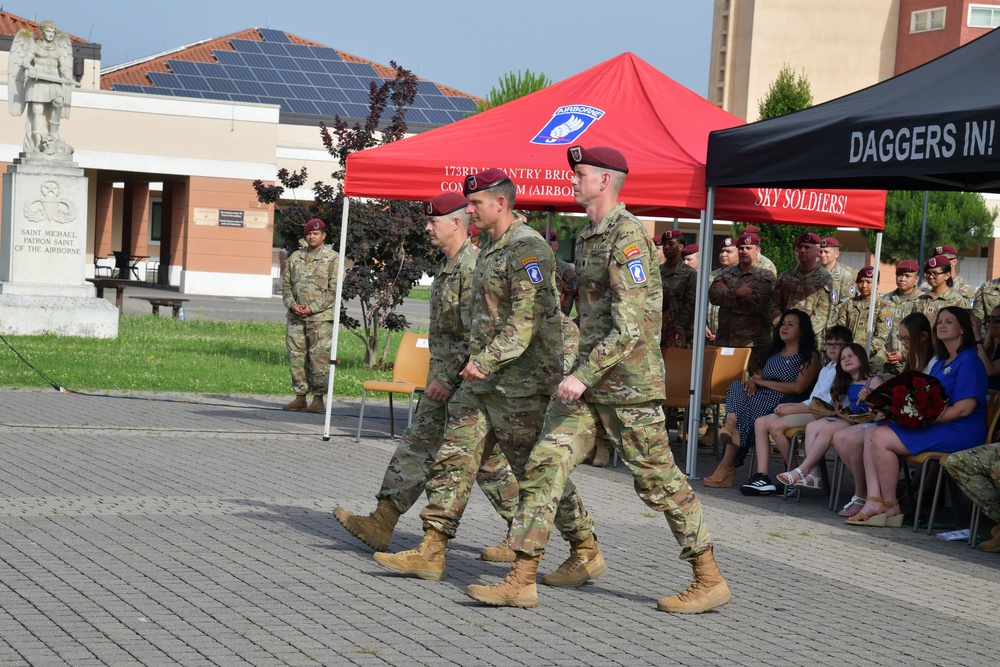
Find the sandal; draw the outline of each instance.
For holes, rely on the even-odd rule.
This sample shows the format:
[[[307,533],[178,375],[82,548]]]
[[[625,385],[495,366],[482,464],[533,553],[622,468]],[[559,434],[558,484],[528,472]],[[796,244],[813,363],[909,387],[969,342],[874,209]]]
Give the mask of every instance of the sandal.
[[[806,479],[800,468],[796,468],[792,471],[788,471],[777,474],[777,479],[787,486],[797,486]],[[797,474],[799,478],[797,482],[793,474]]]
[[[704,486],[712,488],[731,488],[733,484],[733,480],[736,469],[734,466],[725,466],[720,463],[711,476],[704,478],[703,482]]]
[[[838,514],[839,516],[848,517],[853,516],[857,512],[850,514],[845,513],[853,506],[856,505],[863,507],[865,499],[855,495],[846,503]]]
[[[800,480],[792,485],[795,487],[816,490],[823,490],[821,477],[811,474],[807,474]]]
[[[888,509],[899,505],[898,500],[893,500],[885,499],[883,506],[886,511],[885,527],[900,528],[903,524],[904,515],[901,509],[898,514],[892,515],[888,515]]]
[[[866,500],[877,503],[882,510],[870,516],[861,510],[856,514],[845,521],[846,524],[851,525],[865,526],[884,527],[886,524],[887,516],[884,510],[885,506],[882,498],[878,497],[870,496]]]

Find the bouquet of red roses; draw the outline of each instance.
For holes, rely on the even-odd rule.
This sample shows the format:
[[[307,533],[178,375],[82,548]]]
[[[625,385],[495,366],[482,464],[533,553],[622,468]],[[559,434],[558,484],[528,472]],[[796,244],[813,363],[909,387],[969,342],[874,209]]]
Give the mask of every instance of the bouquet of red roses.
[[[925,426],[936,420],[946,408],[948,400],[940,381],[935,377],[915,371],[908,371],[882,384],[869,394],[865,401],[875,411],[881,413],[882,418],[892,421],[909,428],[917,428]]]

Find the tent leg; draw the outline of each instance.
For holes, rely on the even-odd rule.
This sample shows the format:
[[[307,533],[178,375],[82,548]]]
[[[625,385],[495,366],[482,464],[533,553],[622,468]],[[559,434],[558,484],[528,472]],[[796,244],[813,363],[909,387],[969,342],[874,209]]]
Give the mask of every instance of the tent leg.
[[[698,434],[704,366],[705,340],[704,329],[706,325],[711,262],[704,259],[711,256],[715,196],[715,189],[711,186],[708,190],[706,208],[703,213],[699,233],[699,251],[701,259],[698,269],[692,347],[692,366],[689,408],[687,416],[688,428],[688,438],[686,462],[686,471],[689,478],[697,478],[697,462]]]
[[[333,391],[336,366],[338,362],[338,343],[341,308],[345,269],[344,265],[345,259],[350,198],[345,196],[343,204],[337,274],[338,277],[334,307],[334,318],[331,345],[330,361],[323,440],[330,441],[330,429]]]
[[[870,354],[877,298],[878,294],[878,287],[880,263],[880,257],[883,234],[881,231],[876,234],[876,245],[873,265],[874,269],[872,281],[872,285],[867,322],[865,347],[866,353]]]

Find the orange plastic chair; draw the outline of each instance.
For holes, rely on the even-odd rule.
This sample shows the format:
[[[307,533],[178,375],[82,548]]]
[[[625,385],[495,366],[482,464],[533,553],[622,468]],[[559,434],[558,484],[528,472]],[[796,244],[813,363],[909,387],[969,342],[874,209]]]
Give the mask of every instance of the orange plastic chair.
[[[362,427],[368,391],[389,393],[390,436],[394,439],[394,416],[393,397],[395,393],[409,394],[408,426],[412,421],[415,395],[426,390],[430,359],[430,352],[427,334],[405,332],[402,337],[394,364],[392,381],[366,381],[363,385],[363,393],[359,416],[358,430],[355,441],[359,443]]]

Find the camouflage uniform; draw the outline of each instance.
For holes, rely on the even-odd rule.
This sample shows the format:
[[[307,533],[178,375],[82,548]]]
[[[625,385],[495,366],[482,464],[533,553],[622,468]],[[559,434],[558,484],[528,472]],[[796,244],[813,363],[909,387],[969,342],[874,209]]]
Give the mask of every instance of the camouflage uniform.
[[[574,265],[557,257],[555,259],[556,265],[555,278],[557,291],[560,297],[561,311],[568,316],[574,305],[574,300],[577,284],[575,269]]]
[[[313,251],[304,248],[294,252],[288,259],[282,277],[282,287],[283,303],[288,310],[286,324],[286,346],[289,352],[292,387],[295,394],[301,396],[311,392],[317,396],[325,395],[328,387],[338,266],[338,253],[327,243]],[[302,317],[292,312],[291,308],[298,304],[308,305],[312,312],[309,316]]]
[[[453,259],[443,258],[437,268],[430,295],[430,329],[429,334],[430,364],[427,385],[436,380],[453,394],[461,382],[460,373],[466,362],[468,351],[468,336],[472,290],[471,279],[479,251],[467,238]],[[376,497],[388,499],[401,514],[406,513],[424,492],[428,472],[436,457],[441,444],[447,417],[447,402],[435,400],[424,394],[420,398],[412,423],[404,434],[387,467],[381,488]],[[502,452],[497,448],[476,474],[479,485],[498,513],[510,524],[518,501],[518,485]]]
[[[920,295],[915,301],[912,312],[920,312],[926,315],[932,327],[934,326],[937,313],[943,308],[950,306],[955,306],[969,310],[971,305],[970,300],[951,288],[942,294],[937,294],[933,292],[927,292]]]
[[[943,465],[965,494],[995,522],[1000,522],[1000,454],[997,443],[993,443],[960,451],[949,455]]]
[[[904,352],[903,347],[898,337],[899,325],[905,317],[912,313],[918,296],[920,292],[915,289],[908,294],[900,294],[898,289],[880,297],[888,309],[891,316],[891,324],[888,330],[888,336],[886,340],[885,352]],[[896,364],[884,363],[881,375],[899,375],[903,370],[904,363]]]
[[[573,470],[597,437],[608,437],[633,476],[636,492],[649,507],[664,514],[682,550],[680,557],[691,560],[712,547],[702,514],[701,504],[682,473],[674,464],[661,405],[664,394],[664,369],[658,344],[662,297],[656,266],[656,250],[645,228],[619,202],[598,224],[590,223],[577,239],[576,250],[581,315],[580,354],[574,374],[587,388],[580,400],[568,402],[554,397],[548,406],[542,437],[531,454],[521,484],[521,502],[511,532],[511,549],[531,557],[545,552],[556,510],[555,502]]]
[[[523,479],[525,463],[538,438],[548,398],[556,389],[563,370],[564,324],[569,319],[561,316],[554,278],[554,254],[539,234],[523,223],[515,222],[505,233],[482,248],[474,270],[468,359],[486,376],[485,380],[464,380],[450,400],[444,439],[427,481],[428,504],[421,513],[425,530],[432,528],[454,538],[471,491],[474,471],[495,442],[505,454],[517,479]],[[567,486],[561,497],[557,522],[565,539],[585,540],[592,534],[593,524],[572,484]]]
[[[826,326],[832,326],[838,322],[840,306],[854,297],[856,293],[856,288],[854,283],[857,271],[847,265],[837,262],[832,270],[827,269],[831,275],[830,303],[831,301],[830,318]]]
[[[772,295],[773,275],[757,265],[745,271],[738,265],[723,269],[712,283],[708,296],[709,302],[720,308],[719,321],[715,344],[727,347],[753,347],[755,357],[749,366],[756,368],[759,356],[771,341],[772,326],[769,315],[769,308]],[[735,291],[744,284],[753,290],[752,295],[742,298],[736,296]]]
[[[814,270],[803,273],[797,265],[782,273],[775,284],[772,300],[773,309],[772,316],[772,324],[777,324],[782,312],[789,309],[799,309],[809,315],[815,333],[817,345],[821,350],[825,348],[825,333],[831,308],[830,294],[831,288],[831,274],[819,264]]]
[[[869,352],[869,361],[872,372],[877,372],[885,363],[885,355],[886,341],[890,331],[895,325],[891,309],[883,300],[877,297],[875,306],[876,310],[873,326],[871,345]],[[867,337],[867,330],[870,298],[862,298],[859,294],[840,305],[835,323],[846,327],[851,330],[853,340],[864,347]]]
[[[982,324],[981,337],[985,339],[988,325],[987,320],[995,307],[1000,306],[1000,278],[992,280],[985,282],[975,293],[973,303],[972,314],[979,319]]]
[[[717,336],[719,324],[719,306],[710,302],[707,309],[707,328],[712,334]],[[711,272],[710,277],[710,283],[716,279],[720,273],[730,267],[722,267]]]
[[[772,260],[759,253],[755,266],[771,273],[775,278],[778,274],[776,267]]]
[[[952,288],[960,294],[968,299],[969,299],[970,307],[975,296],[976,292],[960,275],[953,275],[952,277],[953,283]]]
[[[694,318],[697,272],[680,259],[675,267],[669,267],[667,262],[659,266],[663,295],[661,341],[663,345],[674,347],[684,347],[692,343]]]

